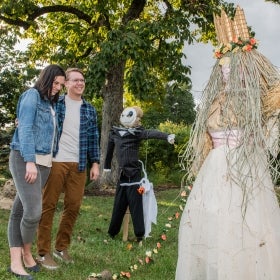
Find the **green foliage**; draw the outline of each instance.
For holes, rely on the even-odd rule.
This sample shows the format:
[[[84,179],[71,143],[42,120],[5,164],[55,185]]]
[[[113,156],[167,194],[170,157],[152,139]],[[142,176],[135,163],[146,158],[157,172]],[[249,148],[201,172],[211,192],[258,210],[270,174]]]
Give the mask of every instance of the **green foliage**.
[[[11,175],[8,168],[9,154],[10,151],[9,144],[12,136],[13,130],[14,129],[8,128],[4,129],[0,129],[0,186],[2,186],[7,179],[11,178]]]
[[[168,120],[174,123],[182,123],[188,125],[192,124],[195,118],[196,113],[194,100],[189,88],[185,84],[181,85],[174,82],[171,86],[166,86],[166,95],[163,101],[158,103],[155,110],[155,106],[145,106],[145,115],[143,120],[143,124],[148,127],[154,127]]]
[[[60,0],[54,1],[45,0],[40,2],[28,0],[20,1],[13,1],[3,0],[0,6],[1,19],[8,24],[13,33],[25,38],[29,38],[33,40],[28,49],[27,56],[32,61],[55,62],[67,67],[80,67],[88,71],[88,84],[91,89],[91,94],[99,94],[108,73],[112,67],[122,61],[126,61],[124,81],[127,90],[140,98],[154,99],[165,91],[164,85],[168,82],[175,81],[182,83],[190,84],[190,68],[182,64],[183,55],[182,50],[185,42],[192,43],[196,36],[197,32],[192,32],[190,26],[194,24],[209,38],[214,29],[213,24],[209,24],[212,20],[212,14],[219,11],[220,5],[225,5],[224,1],[220,0],[210,1],[193,1],[189,3],[174,1],[160,5],[152,1],[140,2],[122,1],[121,5],[118,1],[64,1]]]
[[[146,171],[151,174],[153,179],[156,184],[164,183],[165,184],[174,184],[178,185],[180,181],[180,167],[178,161],[178,155],[182,148],[184,144],[188,141],[190,132],[190,126],[183,123],[177,124],[167,121],[167,122],[160,124],[158,128],[160,131],[165,132],[169,134],[175,134],[176,136],[174,145],[171,145],[166,141],[157,140],[151,139],[144,142],[140,149],[140,159],[145,163],[146,167]]]
[[[31,69],[23,53],[19,51],[14,49],[15,44],[17,43],[17,39],[15,35],[10,33],[8,29],[0,26],[0,106],[0,125],[3,129],[6,124],[11,124],[9,123],[14,122],[16,109],[17,100],[20,94],[26,86],[27,81],[30,79],[30,73]]]

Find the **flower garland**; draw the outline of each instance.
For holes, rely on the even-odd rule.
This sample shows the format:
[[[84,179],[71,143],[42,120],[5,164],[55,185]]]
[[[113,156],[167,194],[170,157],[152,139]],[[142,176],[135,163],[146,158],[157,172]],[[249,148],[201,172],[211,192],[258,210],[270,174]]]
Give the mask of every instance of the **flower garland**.
[[[154,262],[153,256],[154,254],[158,254],[159,251],[162,247],[163,241],[164,243],[167,239],[167,233],[170,228],[172,228],[172,221],[177,220],[178,220],[180,216],[180,212],[177,211],[173,216],[168,217],[168,221],[163,229],[161,236],[160,234],[160,239],[156,244],[154,248],[145,252],[145,255],[143,259],[138,259],[139,264],[135,263],[129,267],[129,271],[122,271],[118,273],[113,273],[113,275],[110,271],[106,270],[100,273],[92,273],[88,276],[87,280],[110,279],[116,280],[119,279],[127,279],[131,278],[131,274],[137,270],[138,269],[138,265],[148,265]],[[187,191],[183,190],[180,195],[182,204],[178,205],[181,212],[183,212],[184,208],[184,204],[186,203]],[[131,250],[133,246],[132,247],[132,243],[127,245],[127,250]],[[191,191],[192,187],[188,185],[187,190]],[[104,240],[105,244],[109,241]]]
[[[214,53],[214,57],[218,59],[222,57],[225,53],[230,52],[236,53],[236,52],[240,50],[243,51],[250,51],[253,49],[257,49],[257,40],[253,37],[252,37],[247,40],[242,40],[239,36],[239,38],[226,44],[222,44],[216,49]]]

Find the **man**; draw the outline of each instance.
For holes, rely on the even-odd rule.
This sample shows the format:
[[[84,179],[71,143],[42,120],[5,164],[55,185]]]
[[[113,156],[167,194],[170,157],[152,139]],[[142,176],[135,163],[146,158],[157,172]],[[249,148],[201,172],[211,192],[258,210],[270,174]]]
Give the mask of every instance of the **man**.
[[[51,252],[51,236],[53,220],[57,204],[61,193],[64,192],[64,207],[56,237],[53,253],[54,257],[66,263],[74,263],[68,252],[70,244],[73,228],[77,218],[82,201],[86,179],[86,171],[87,161],[91,164],[89,176],[91,180],[96,180],[99,175],[99,162],[100,158],[99,145],[99,135],[97,125],[97,118],[96,111],[93,106],[86,102],[82,96],[85,88],[85,82],[83,73],[78,68],[71,68],[66,71],[66,79],[65,86],[67,91],[66,95],[61,96],[57,104],[58,130],[60,139],[57,153],[53,160],[51,172],[43,192],[43,206],[42,215],[38,230],[37,239],[37,248],[38,254],[37,261],[44,267],[48,269],[57,269],[59,266],[52,257]]]

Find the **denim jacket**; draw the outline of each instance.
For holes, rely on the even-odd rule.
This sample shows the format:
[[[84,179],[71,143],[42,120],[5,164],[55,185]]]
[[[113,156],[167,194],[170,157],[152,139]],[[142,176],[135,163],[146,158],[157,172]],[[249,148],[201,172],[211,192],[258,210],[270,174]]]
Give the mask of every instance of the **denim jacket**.
[[[53,140],[54,138],[54,148],[57,144],[57,127],[54,130],[54,125],[50,102],[41,98],[39,93],[34,87],[24,92],[20,97],[17,106],[17,113],[18,125],[13,136],[10,148],[14,150],[19,150],[25,162],[35,162],[35,154],[41,154],[41,155],[53,153],[52,149]]]

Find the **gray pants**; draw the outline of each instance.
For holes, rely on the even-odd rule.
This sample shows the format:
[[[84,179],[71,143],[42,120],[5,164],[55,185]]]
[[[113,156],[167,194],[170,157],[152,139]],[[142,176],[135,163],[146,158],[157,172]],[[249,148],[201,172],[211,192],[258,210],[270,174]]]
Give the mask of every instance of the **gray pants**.
[[[42,189],[46,182],[51,169],[45,166],[37,165],[38,173],[36,181],[32,184],[30,184],[25,181],[26,165],[19,151],[10,150],[9,166],[15,185],[17,192],[10,215],[8,226],[8,241],[10,247],[22,247],[23,244],[32,243],[35,237],[38,224],[41,218],[42,206]]]

